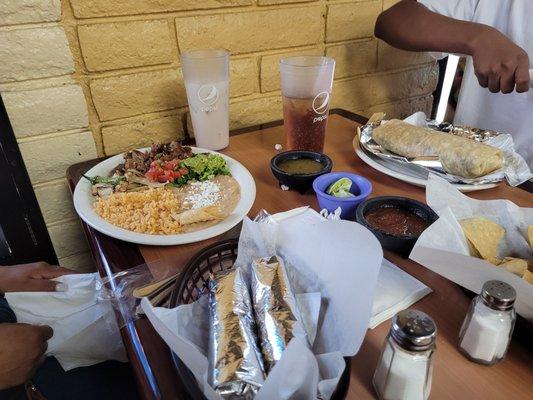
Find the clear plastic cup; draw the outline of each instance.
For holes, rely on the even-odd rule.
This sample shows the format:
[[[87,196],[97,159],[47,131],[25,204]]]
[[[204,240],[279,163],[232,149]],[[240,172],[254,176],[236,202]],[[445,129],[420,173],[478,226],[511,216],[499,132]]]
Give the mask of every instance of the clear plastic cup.
[[[286,135],[286,145],[289,150],[305,150],[319,152],[323,152],[333,79],[335,63],[334,59],[320,56],[298,56],[280,59],[281,86],[283,101],[284,127]]]
[[[221,49],[208,49],[206,50],[197,50],[181,53],[181,60],[182,68],[196,144],[199,147],[214,150],[219,150],[228,146],[229,142],[229,51]]]

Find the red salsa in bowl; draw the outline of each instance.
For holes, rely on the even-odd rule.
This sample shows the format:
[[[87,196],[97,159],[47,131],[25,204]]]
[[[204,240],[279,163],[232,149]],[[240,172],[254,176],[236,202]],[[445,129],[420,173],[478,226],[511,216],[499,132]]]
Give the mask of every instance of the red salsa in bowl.
[[[418,236],[429,226],[430,222],[418,215],[410,211],[392,206],[390,207],[381,207],[370,210],[365,216],[365,218],[369,225],[386,233],[397,236]]]
[[[356,220],[374,234],[380,242],[383,248],[398,253],[404,257],[408,256],[420,235],[434,222],[438,219],[437,215],[429,206],[416,200],[403,197],[389,196],[383,196],[370,199],[360,204],[356,212]]]

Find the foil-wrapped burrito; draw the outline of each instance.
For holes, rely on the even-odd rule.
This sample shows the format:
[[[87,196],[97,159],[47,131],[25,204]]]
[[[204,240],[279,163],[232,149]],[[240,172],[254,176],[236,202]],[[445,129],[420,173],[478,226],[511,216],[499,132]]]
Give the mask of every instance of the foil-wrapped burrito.
[[[257,340],[254,334],[254,322],[249,290],[240,269],[232,269],[212,274],[209,284],[209,306],[211,322],[209,352],[209,384],[225,399],[252,399],[262,385],[264,378],[264,372],[260,352],[257,346]]]
[[[260,342],[260,346],[266,373],[270,371],[281,357],[284,350],[293,337],[300,337],[307,343],[307,337],[292,289],[290,285],[285,267],[281,259],[274,257],[258,259],[253,262],[251,278],[252,300]]]

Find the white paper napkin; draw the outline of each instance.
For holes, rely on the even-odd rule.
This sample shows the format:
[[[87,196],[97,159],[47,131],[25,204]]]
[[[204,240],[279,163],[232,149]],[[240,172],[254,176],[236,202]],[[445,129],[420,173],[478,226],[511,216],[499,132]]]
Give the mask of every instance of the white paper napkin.
[[[372,315],[369,326],[372,329],[394,316],[398,312],[408,308],[433,291],[421,282],[404,271],[388,260],[384,259],[381,267],[373,303],[372,311]]]
[[[48,343],[47,355],[55,356],[64,370],[91,365],[107,360],[127,361],[127,359],[111,304],[107,301],[99,300],[97,286],[100,278],[96,272],[92,274],[81,274],[65,275],[55,280],[67,285],[68,289],[64,292],[18,292],[5,294],[7,301],[15,313],[18,322],[23,323],[49,325],[55,333]]]

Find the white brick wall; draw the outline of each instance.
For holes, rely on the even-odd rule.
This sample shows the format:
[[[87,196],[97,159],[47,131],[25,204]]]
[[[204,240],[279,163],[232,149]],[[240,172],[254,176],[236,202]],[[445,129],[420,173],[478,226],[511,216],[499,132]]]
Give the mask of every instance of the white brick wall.
[[[41,136],[36,136],[19,140],[19,146],[32,182],[34,184],[61,178],[64,178],[68,167],[72,164],[95,158],[97,155],[91,131],[76,132],[78,133],[65,134],[61,133],[57,134]]]
[[[94,270],[94,266],[81,225],[72,205],[72,200],[65,178],[66,170],[71,164],[97,157],[93,133],[88,130],[89,122],[87,106],[83,90],[70,76],[74,71],[74,63],[64,29],[56,23],[61,19],[61,0],[0,0],[0,93],[4,102],[40,206],[61,265],[81,271]]]
[[[48,77],[69,74],[74,72],[74,66],[72,56],[64,30],[58,26],[48,26],[40,28],[11,29],[0,31],[0,75],[0,81],[6,82]]]
[[[54,132],[64,130],[69,130],[88,127],[89,123],[86,101],[81,86],[71,84],[63,86],[21,91],[6,92],[2,95],[13,128],[17,137],[22,137]]]
[[[58,258],[60,259],[87,251],[88,247],[86,239],[79,220],[77,219],[67,221],[62,221],[48,225],[48,230]]]
[[[34,185],[34,190],[42,213],[46,221],[49,223],[57,222],[62,220],[73,219],[77,217],[76,213],[73,206],[72,197],[65,178]]]
[[[29,23],[46,22],[59,21],[61,17],[61,9],[60,0],[2,0],[0,3],[0,25],[7,25]]]
[[[82,272],[90,272],[94,271],[94,261],[90,252],[89,251],[80,253],[65,257],[64,257],[59,260],[61,266],[72,269]]]

